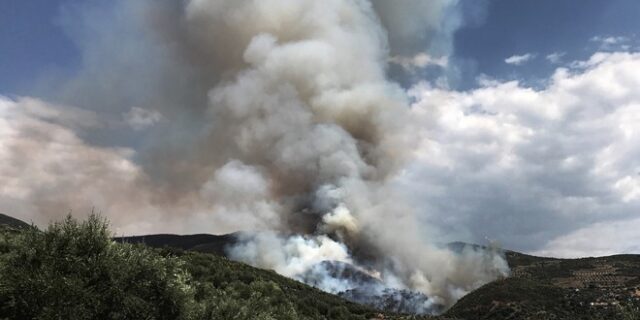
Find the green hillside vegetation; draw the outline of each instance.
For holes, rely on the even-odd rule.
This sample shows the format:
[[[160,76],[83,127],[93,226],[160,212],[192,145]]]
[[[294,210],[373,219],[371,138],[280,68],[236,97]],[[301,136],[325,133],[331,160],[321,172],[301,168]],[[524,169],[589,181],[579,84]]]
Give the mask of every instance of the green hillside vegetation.
[[[464,297],[452,308],[448,311],[448,315],[466,319],[552,319],[563,318],[577,315],[563,305],[558,308],[558,302],[562,301],[563,296],[561,290],[549,284],[527,279],[513,278],[506,278],[486,285],[475,292]],[[575,319],[582,319],[580,316]]]
[[[267,319],[281,320],[296,319],[416,319],[416,317],[393,315],[381,315],[378,311],[352,303],[272,272],[255,268],[214,255],[166,248],[158,249],[113,241],[105,220],[93,215],[87,221],[79,222],[70,217],[63,221],[50,225],[44,232],[33,228],[18,228],[0,225],[0,319],[218,319],[222,320]]]
[[[512,273],[510,277],[490,283],[472,292],[457,302],[445,315],[466,319],[490,319],[494,320],[509,319],[565,319],[569,320],[580,319],[603,319],[640,320],[640,255],[622,255],[594,258],[568,259],[544,258],[508,251],[506,255]]]
[[[175,258],[161,256],[148,249],[112,243],[105,221],[93,215],[88,221],[80,223],[69,217],[65,221],[51,225],[43,233],[32,227],[19,232],[5,228],[1,238],[0,279],[0,314],[8,319],[188,319],[196,309],[192,298],[193,292],[187,272],[182,271],[183,262]]]

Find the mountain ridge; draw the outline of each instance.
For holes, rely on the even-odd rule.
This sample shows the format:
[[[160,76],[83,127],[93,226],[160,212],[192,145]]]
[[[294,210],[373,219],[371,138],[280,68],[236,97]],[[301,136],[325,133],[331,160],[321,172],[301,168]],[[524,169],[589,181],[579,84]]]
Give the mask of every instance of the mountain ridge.
[[[0,213],[0,225],[4,225],[9,226],[15,228],[28,228],[32,227],[32,225],[21,220],[2,213]]]

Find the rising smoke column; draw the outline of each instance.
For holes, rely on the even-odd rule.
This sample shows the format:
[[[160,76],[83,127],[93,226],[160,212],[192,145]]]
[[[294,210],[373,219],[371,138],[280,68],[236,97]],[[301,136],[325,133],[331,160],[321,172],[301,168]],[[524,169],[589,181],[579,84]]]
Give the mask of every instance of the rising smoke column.
[[[210,155],[221,165],[206,184],[212,183],[231,166],[237,176],[259,177],[268,187],[270,205],[264,223],[272,232],[246,238],[245,243],[230,250],[232,257],[294,277],[307,271],[321,261],[334,260],[353,263],[376,275],[389,285],[423,292],[439,303],[449,305],[462,294],[503,273],[506,268],[503,260],[496,256],[487,257],[483,254],[459,255],[424,244],[415,214],[390,187],[389,181],[401,166],[413,147],[411,120],[407,116],[408,104],[403,90],[386,79],[385,72],[388,51],[386,35],[371,4],[366,1],[243,1],[223,4],[209,1],[192,1],[185,8],[185,20],[189,29],[197,30],[198,43],[214,48],[218,46],[239,54],[243,61],[232,64],[234,68],[224,71],[229,75],[209,91],[208,111],[212,120],[209,138],[203,143],[224,148],[206,148],[217,153]],[[224,206],[228,200],[223,196],[219,199]],[[234,39],[228,45],[223,41],[227,38]],[[211,33],[222,36],[210,39]],[[236,55],[225,58],[231,62]]]
[[[234,258],[296,278],[327,260],[349,263],[379,279],[385,286],[422,292],[438,304],[451,305],[459,296],[507,272],[505,262],[499,255],[470,251],[459,254],[432,246],[415,212],[393,188],[393,181],[416,146],[406,91],[386,77],[390,53],[411,54],[407,31],[441,26],[442,13],[455,1],[434,1],[431,7],[419,1],[397,1],[402,10],[379,1],[351,0],[298,0],[220,1],[206,0],[162,1],[120,1],[113,15],[116,21],[104,21],[78,36],[86,59],[84,69],[61,90],[58,100],[96,110],[113,110],[117,114],[136,115],[135,125],[166,119],[165,131],[147,140],[135,158],[139,167],[132,168],[139,192],[146,196],[133,199],[126,192],[109,200],[133,202],[144,197],[143,210],[159,209],[175,224],[198,215],[197,221],[210,221],[212,230],[219,225],[227,226],[224,230],[260,230],[229,251]],[[341,283],[328,279],[322,289],[333,292],[352,288],[358,283]],[[418,12],[416,24],[397,23],[403,13]],[[87,21],[102,12],[98,10],[83,16]],[[152,117],[143,117],[145,109]]]

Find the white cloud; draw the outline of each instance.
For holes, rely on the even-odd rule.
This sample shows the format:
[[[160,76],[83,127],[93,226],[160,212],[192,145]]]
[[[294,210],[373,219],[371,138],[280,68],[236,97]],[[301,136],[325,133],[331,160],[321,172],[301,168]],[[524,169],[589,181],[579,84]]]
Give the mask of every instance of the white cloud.
[[[395,56],[390,58],[390,62],[400,65],[405,69],[411,71],[428,67],[429,66],[436,66],[444,68],[448,65],[448,57],[444,56],[440,57],[433,57],[426,53],[422,52],[414,56],[409,57],[403,56]]]
[[[564,52],[553,52],[555,53],[548,54],[546,57],[546,59],[550,62],[554,64],[557,64],[561,62],[562,60],[562,58],[567,54]]]
[[[155,110],[144,109],[137,107],[130,108],[132,109],[123,115],[125,121],[129,126],[135,130],[143,130],[156,124],[164,119],[161,113]]]
[[[620,53],[597,53],[572,72],[562,67],[556,71],[546,88],[535,90],[514,82],[488,82],[485,87],[465,92],[450,91],[423,84],[414,87],[411,92],[416,101],[411,112],[423,123],[424,129],[418,133],[423,139],[422,146],[417,152],[419,159],[408,172],[403,182],[424,211],[424,219],[455,238],[465,234],[467,240],[480,241],[486,237],[497,240],[507,247],[523,250],[544,252],[566,256],[615,252],[638,238],[631,236],[638,223],[624,223],[637,217],[640,207],[640,89],[640,54]],[[576,241],[570,246],[563,246],[567,233],[579,237],[587,233],[594,235],[599,228],[616,231],[617,237],[599,239],[597,245],[591,246],[588,241]]]
[[[594,42],[598,42],[603,44],[612,45],[618,44],[629,41],[629,37],[619,36],[605,36],[607,37],[599,36],[595,36],[590,39],[590,41]]]
[[[590,41],[598,44],[600,50],[604,50],[608,51],[615,50],[621,50],[626,51],[630,49],[630,45],[629,44],[631,39],[627,37],[623,36],[595,36],[590,39]]]
[[[507,64],[519,66],[522,65],[535,58],[535,54],[527,53],[528,54],[518,55],[514,55],[509,57],[504,60]]]
[[[617,254],[636,254],[640,252],[640,219],[629,219],[627,220],[607,222],[600,222],[572,232],[564,236],[561,236],[548,243],[543,249],[535,251],[534,254],[541,256],[548,256],[569,258],[593,256],[605,256]]]

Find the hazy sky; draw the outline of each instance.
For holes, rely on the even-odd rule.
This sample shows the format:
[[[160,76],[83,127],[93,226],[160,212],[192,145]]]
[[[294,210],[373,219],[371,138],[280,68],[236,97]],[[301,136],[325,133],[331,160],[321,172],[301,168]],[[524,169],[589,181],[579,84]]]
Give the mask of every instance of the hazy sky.
[[[640,34],[640,2],[635,0],[570,0],[490,1],[447,1],[436,26],[425,25],[409,38],[390,28],[389,77],[401,84],[412,115],[420,124],[412,134],[420,141],[414,158],[393,182],[415,204],[428,231],[444,241],[459,240],[478,242],[496,241],[509,248],[547,255],[577,256],[640,252],[640,179]],[[136,34],[146,32],[131,18],[137,7],[121,11],[98,1],[51,0],[47,1],[4,0],[0,2],[0,176],[0,212],[41,223],[47,220],[38,214],[53,208],[84,209],[60,205],[54,197],[91,204],[111,214],[110,210],[128,210],[148,218],[155,206],[140,207],[133,199],[114,207],[108,202],[121,197],[109,188],[118,185],[129,195],[139,191],[132,175],[139,170],[152,177],[164,167],[140,165],[160,140],[180,145],[185,136],[196,135],[203,119],[197,107],[180,113],[156,104],[198,105],[217,78],[170,65],[156,39]],[[206,214],[199,212],[193,220],[162,224],[129,217],[114,221],[117,227],[130,232],[207,232]],[[75,190],[95,178],[103,180],[79,194]],[[176,84],[167,87],[160,77],[176,77]],[[169,98],[152,98],[158,91]],[[167,134],[175,125],[181,133]],[[141,68],[140,64],[166,68]]]

